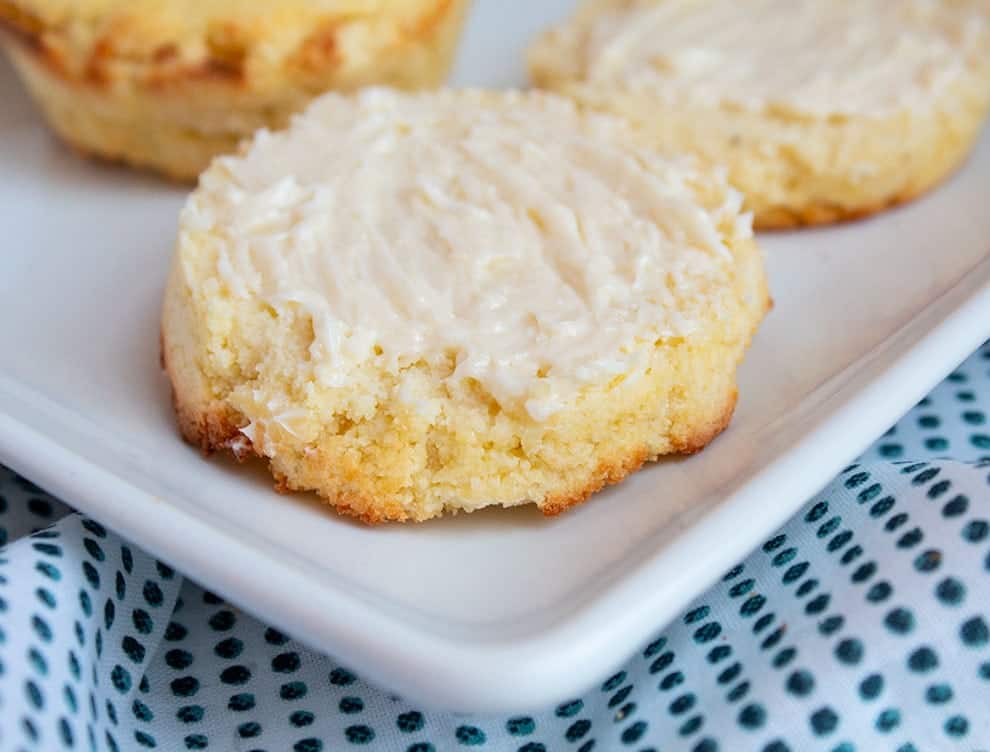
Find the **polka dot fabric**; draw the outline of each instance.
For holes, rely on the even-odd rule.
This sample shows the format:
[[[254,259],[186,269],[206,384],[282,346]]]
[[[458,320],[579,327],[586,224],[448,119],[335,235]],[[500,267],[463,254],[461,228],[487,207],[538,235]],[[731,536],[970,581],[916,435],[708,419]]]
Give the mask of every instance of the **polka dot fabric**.
[[[255,620],[9,471],[0,469],[0,579],[0,750],[248,750],[314,752],[363,748],[417,752],[452,750],[568,751],[803,752],[923,752],[990,748],[990,715],[985,711],[990,684],[990,346],[984,346],[793,518],[646,645],[631,647],[628,664],[579,697],[509,717],[471,717],[433,712],[367,684],[334,659],[308,651],[288,636]]]
[[[952,373],[925,398],[871,447],[862,458],[863,462],[903,460],[917,458],[952,459],[958,461],[974,461],[990,459],[990,344],[985,346]]]

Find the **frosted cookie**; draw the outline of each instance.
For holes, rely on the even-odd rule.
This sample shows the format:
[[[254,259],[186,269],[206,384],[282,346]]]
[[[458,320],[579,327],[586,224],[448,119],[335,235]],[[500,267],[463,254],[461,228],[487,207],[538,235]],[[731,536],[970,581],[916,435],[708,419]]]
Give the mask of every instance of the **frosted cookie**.
[[[990,4],[979,0],[589,0],[567,23],[540,36],[530,51],[530,71],[535,84],[566,94],[587,106],[625,115],[651,144],[671,153],[693,153],[709,164],[727,165],[731,182],[744,193],[758,228],[824,223],[865,215],[916,196],[940,181],[962,161],[976,138],[990,103]]]
[[[412,89],[442,84],[451,59],[467,0],[254,0],[0,0],[0,40],[53,129],[66,141],[84,152],[151,168],[180,179],[194,179],[215,155],[232,151],[240,140],[261,127],[280,127],[315,96],[329,90],[352,90],[372,83]]]
[[[567,99],[541,93],[448,92],[414,95],[372,89],[355,97],[325,95],[280,133],[260,132],[242,155],[216,159],[185,206],[163,313],[163,355],[183,436],[205,450],[266,457],[280,489],[314,490],[339,510],[369,521],[426,519],[450,511],[533,503],[554,515],[662,454],[698,451],[728,424],[736,400],[735,369],[769,304],[762,260],[739,196],[724,180],[633,146],[624,122],[609,116],[582,113]]]

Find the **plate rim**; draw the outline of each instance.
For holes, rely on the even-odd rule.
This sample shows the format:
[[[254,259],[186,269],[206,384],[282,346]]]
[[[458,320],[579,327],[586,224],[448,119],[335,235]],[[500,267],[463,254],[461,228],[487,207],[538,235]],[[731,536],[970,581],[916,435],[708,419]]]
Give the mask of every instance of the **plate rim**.
[[[0,373],[0,457],[7,465],[139,545],[183,571],[195,571],[202,582],[318,650],[341,656],[363,677],[431,707],[464,712],[511,712],[547,706],[580,692],[627,660],[632,651],[677,617],[684,608],[816,493],[845,465],[990,336],[990,244],[987,256],[874,350],[837,373],[860,369],[810,413],[815,425],[761,468],[740,479],[732,492],[665,548],[636,560],[631,571],[590,602],[583,603],[541,631],[504,640],[451,637],[415,624],[403,624],[351,591],[326,586],[291,562],[278,558],[172,504],[157,502],[155,523],[149,525],[135,499],[155,504],[153,494],[59,443],[58,439],[14,413],[11,381]],[[719,546],[688,573],[667,568],[682,550],[727,524],[745,532]],[[243,563],[265,567],[265,579],[243,578]],[[787,501],[760,510],[760,501],[770,491]],[[645,582],[664,576],[665,590],[644,589]]]

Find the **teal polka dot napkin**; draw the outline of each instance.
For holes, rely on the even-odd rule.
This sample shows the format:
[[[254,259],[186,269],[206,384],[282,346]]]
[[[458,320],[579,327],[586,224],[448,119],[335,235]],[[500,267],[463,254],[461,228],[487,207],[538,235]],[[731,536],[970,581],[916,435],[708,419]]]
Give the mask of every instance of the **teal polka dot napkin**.
[[[689,752],[876,752],[974,752],[990,745],[990,343],[957,370],[787,523],[646,645],[629,645],[629,663],[580,697],[511,717],[472,717],[432,712],[367,684],[334,659],[312,652],[232,606],[6,469],[0,472],[0,627],[0,750],[249,750],[315,752],[361,748],[413,752],[453,750]]]

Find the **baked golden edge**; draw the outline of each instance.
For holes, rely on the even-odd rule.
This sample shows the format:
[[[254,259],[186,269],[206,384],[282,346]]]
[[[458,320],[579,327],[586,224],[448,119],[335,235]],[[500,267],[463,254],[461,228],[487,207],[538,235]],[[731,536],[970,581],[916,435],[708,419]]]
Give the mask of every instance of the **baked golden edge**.
[[[836,224],[869,218],[886,210],[914,201],[948,180],[964,165],[980,134],[986,113],[974,114],[970,120],[958,124],[965,135],[957,138],[946,137],[927,151],[927,158],[922,165],[914,167],[900,190],[892,194],[855,207],[849,207],[827,202],[814,202],[792,207],[771,207],[755,214],[754,227],[758,230],[780,230]]]
[[[217,452],[228,453],[240,463],[257,456],[266,462],[275,480],[275,489],[281,493],[312,490],[307,488],[294,488],[286,477],[279,474],[268,459],[258,453],[240,431],[249,421],[221,400],[213,399],[197,363],[189,361],[191,354],[198,352],[191,306],[180,290],[178,265],[174,265],[165,294],[160,344],[161,365],[169,378],[173,405],[181,435],[190,444],[197,447],[207,456]],[[618,483],[649,461],[656,459],[645,446],[630,452],[600,459],[589,481],[580,489],[563,495],[549,496],[538,505],[545,516],[555,516],[584,501],[605,486]],[[730,386],[720,404],[714,404],[707,419],[699,421],[687,431],[670,437],[675,450],[670,455],[689,455],[701,451],[729,425],[737,402],[735,371],[726,378]],[[402,506],[386,499],[366,498],[362,495],[339,492],[327,500],[338,513],[354,517],[368,524],[414,520]],[[740,351],[733,368],[737,368],[758,326],[772,306],[764,272],[753,265],[763,266],[762,253],[754,241],[750,239],[740,261],[740,278],[758,271],[760,305],[756,306],[749,336],[740,345]]]
[[[914,159],[907,170],[901,162],[884,165],[883,173],[900,173],[899,187],[853,204],[832,200],[801,201],[792,205],[746,205],[754,214],[754,227],[758,230],[779,230],[833,224],[867,218],[892,207],[907,203],[923,195],[951,177],[965,162],[981,133],[990,108],[990,57],[983,55],[942,95],[928,109],[911,115],[913,122],[909,146]],[[570,97],[587,109],[607,112],[628,119],[629,115],[621,108],[611,108],[590,90],[573,68],[575,50],[560,41],[560,29],[551,29],[536,38],[528,50],[527,67],[535,86]],[[873,142],[887,138],[896,142],[903,138],[903,111],[879,118],[851,117],[808,119],[818,130],[809,125],[808,138],[824,139],[829,145],[842,146],[857,139],[852,138],[859,129],[874,131]],[[766,128],[769,133],[801,125],[802,118],[766,113]],[[705,117],[724,118],[727,123],[733,123],[734,111],[712,109]],[[648,124],[632,122],[648,146],[652,143]],[[653,113],[658,117],[665,115],[661,106]],[[985,43],[990,44],[990,34],[984,34]],[[593,7],[590,3],[583,12],[590,13]]]
[[[87,53],[82,65],[69,66],[58,44],[49,44],[45,37],[58,31],[47,29],[40,19],[8,0],[0,0],[0,41],[53,130],[68,145],[83,156],[155,171],[179,182],[193,182],[215,154],[230,152],[250,133],[229,134],[205,132],[186,138],[181,124],[171,123],[152,108],[144,113],[129,107],[134,96],[155,98],[157,92],[168,92],[172,98],[185,92],[201,96],[204,89],[217,99],[229,98],[228,110],[257,106],[258,101],[248,101],[254,93],[241,64],[243,57],[218,50],[197,64],[174,67],[168,44],[159,48],[124,81],[113,77],[117,46],[111,38],[100,38]],[[431,48],[431,60],[421,60],[403,76],[414,76],[416,86],[435,86],[443,82],[451,62],[469,0],[429,0],[419,18],[403,27],[403,48]],[[334,72],[339,63],[333,23],[316,29],[286,60],[295,60],[308,79],[325,79],[327,91],[335,88]],[[296,108],[279,114],[277,123],[258,123],[279,128]],[[406,86],[412,82],[387,80],[364,82]],[[95,94],[103,95],[98,109],[87,99]],[[114,92],[116,84],[127,83],[131,91]],[[113,109],[117,101],[120,117],[106,118]]]

